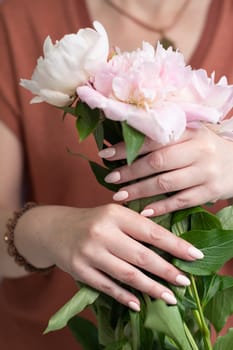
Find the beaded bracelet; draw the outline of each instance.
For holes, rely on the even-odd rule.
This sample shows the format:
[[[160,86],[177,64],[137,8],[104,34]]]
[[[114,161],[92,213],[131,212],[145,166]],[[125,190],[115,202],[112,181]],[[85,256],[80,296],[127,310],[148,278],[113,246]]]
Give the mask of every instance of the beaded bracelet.
[[[4,236],[4,240],[8,246],[7,249],[9,255],[14,258],[14,262],[15,261],[17,265],[24,267],[24,269],[28,272],[48,272],[53,269],[55,265],[44,268],[38,268],[30,264],[18,251],[14,243],[14,234],[15,228],[21,216],[27,211],[37,206],[37,204],[33,202],[27,202],[19,211],[15,211],[13,216],[14,217],[9,219],[6,226],[7,226],[7,231]]]

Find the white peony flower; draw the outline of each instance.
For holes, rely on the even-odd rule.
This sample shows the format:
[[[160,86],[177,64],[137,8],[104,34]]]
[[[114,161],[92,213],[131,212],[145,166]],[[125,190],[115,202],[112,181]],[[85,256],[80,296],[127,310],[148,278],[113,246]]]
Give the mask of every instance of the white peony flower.
[[[93,24],[94,29],[90,28],[80,29],[77,34],[72,34],[66,35],[59,41],[53,44],[49,35],[45,40],[43,48],[44,56],[39,58],[35,69],[30,80],[24,79],[20,79],[20,85],[29,90],[37,96],[32,99],[30,103],[36,103],[45,102],[60,107],[68,105],[72,102],[76,95],[76,88],[81,85],[85,84],[99,66],[106,61],[109,53],[109,45],[107,33],[104,28],[100,23],[95,21]]]

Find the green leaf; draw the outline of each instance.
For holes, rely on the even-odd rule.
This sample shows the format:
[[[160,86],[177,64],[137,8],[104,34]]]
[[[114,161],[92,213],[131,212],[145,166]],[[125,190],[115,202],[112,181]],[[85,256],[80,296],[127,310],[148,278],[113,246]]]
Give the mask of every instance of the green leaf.
[[[106,183],[104,180],[105,176],[106,176],[112,171],[102,166],[95,162],[89,160],[89,163],[94,174],[99,184],[112,191],[117,192],[120,187],[120,185],[113,184],[109,183]]]
[[[69,106],[65,106],[60,108],[64,111],[63,118],[64,119],[66,115],[66,114],[70,114],[76,117],[77,117],[76,108],[76,107]]]
[[[104,134],[103,123],[98,123],[98,124],[95,129],[93,133],[95,138],[96,143],[99,151],[100,150],[103,148],[104,138]]]
[[[127,160],[128,165],[130,165],[137,157],[142,146],[144,142],[145,137],[146,136],[141,133],[128,125],[126,122],[122,122],[123,138],[125,142],[126,146]]]
[[[228,206],[219,211],[216,215],[219,219],[222,224],[222,227],[225,229],[233,229],[233,206]]]
[[[124,340],[115,341],[108,345],[103,349],[107,350],[118,350],[127,349],[132,350],[130,345],[127,341],[126,339]]]
[[[136,312],[130,311],[130,320],[131,330],[132,348],[134,350],[140,350],[141,347],[139,346],[141,345],[140,338],[140,313]]]
[[[114,330],[114,323],[112,319],[113,314],[115,310],[116,301],[108,296],[102,293],[101,294],[97,301],[96,301],[94,306],[95,312],[97,319],[99,335],[99,343],[104,346],[110,344],[116,340]],[[123,307],[124,306],[122,306],[118,304],[118,309],[117,311]],[[117,340],[120,340],[120,336],[118,336]],[[115,315],[116,317],[116,313],[115,311]],[[117,315],[119,317],[118,312]]]
[[[144,208],[146,206],[154,202],[155,202],[168,197],[165,195],[157,195],[149,197],[146,198],[142,198],[134,200],[127,202],[127,207],[128,207],[133,210],[140,213]],[[171,213],[167,213],[167,214],[162,215],[151,218],[152,221],[168,229],[170,229],[171,223],[172,214]]]
[[[220,288],[220,287],[222,280],[222,276],[214,274],[214,275],[207,276],[203,276],[203,281],[202,279],[203,285],[203,295],[201,299],[201,303],[203,308],[207,305],[209,301],[213,298]]]
[[[233,278],[228,276],[222,276],[221,284],[218,291],[205,307],[204,312],[205,315],[213,325],[218,333],[223,328],[226,323],[227,319],[233,312],[233,297],[232,299],[233,291]]]
[[[166,303],[161,300],[157,300],[152,302],[147,314],[145,324],[146,327],[150,328],[154,331],[160,332],[165,334],[169,337],[172,338],[175,343],[179,346],[181,350],[192,350],[192,349],[186,335],[182,319],[177,306],[170,306],[166,305]]]
[[[214,215],[206,211],[201,211],[196,213],[191,216],[191,230],[197,230],[201,229],[204,230],[209,230],[214,228],[217,229],[222,229],[222,226],[218,218]]]
[[[60,329],[66,326],[69,320],[77,314],[84,310],[88,305],[93,304],[98,297],[99,296],[99,292],[87,286],[84,286],[59,310],[50,318],[48,325],[45,331],[44,330],[44,334]]]
[[[87,105],[85,103],[79,102],[78,103],[76,108],[76,112],[78,116],[76,123],[76,125],[78,132],[80,141],[82,141],[90,135],[98,125],[100,118],[100,113],[98,109],[92,109]]]
[[[130,343],[128,341],[127,343],[123,345],[122,350],[133,350]]]
[[[185,223],[184,227],[191,230],[201,229],[205,230],[204,229],[208,230],[213,228],[217,228],[221,229],[222,227],[219,218],[215,215],[209,212],[203,208],[199,206],[195,206],[197,207],[194,207],[178,211],[177,211],[173,214],[172,221],[172,225],[177,224],[175,223],[183,222]],[[187,224],[191,225],[188,228]]]
[[[214,350],[232,350],[233,346],[233,328],[230,328],[227,333],[226,335],[218,337],[213,349]]]
[[[185,219],[191,215],[195,214],[196,213],[202,212],[205,210],[201,207],[198,206],[194,207],[177,211],[173,214],[173,217],[172,224],[174,224]]]
[[[189,225],[190,223],[189,218],[185,217],[187,218],[182,219],[184,220],[178,221],[172,224],[170,229],[175,235],[179,236],[185,232],[187,232],[189,229]]]
[[[81,346],[82,346],[83,350],[99,350],[98,333],[96,326],[93,323],[86,319],[78,316],[74,316],[73,318],[69,320],[68,325],[69,328],[75,338]]]
[[[187,232],[181,235],[180,237],[189,242],[202,251],[204,255],[204,259],[194,261],[190,262],[178,259],[173,260],[174,265],[182,270],[190,273],[196,275],[204,276],[205,275],[209,275],[215,272],[221,268],[224,264],[228,260],[233,257],[233,230],[224,230],[214,229],[209,231],[205,230],[196,230]]]
[[[103,122],[104,134],[104,138],[110,145],[115,144],[119,142],[123,141],[123,139],[121,123],[117,121],[110,120],[106,118]]]

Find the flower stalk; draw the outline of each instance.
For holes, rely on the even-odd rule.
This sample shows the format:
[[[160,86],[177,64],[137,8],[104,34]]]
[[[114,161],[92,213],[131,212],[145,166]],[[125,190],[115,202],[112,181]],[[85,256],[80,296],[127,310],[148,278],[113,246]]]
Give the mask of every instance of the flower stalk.
[[[193,275],[190,275],[189,277],[191,282],[191,286],[189,287],[191,294],[196,302],[197,308],[194,313],[194,315],[196,319],[201,333],[203,337],[204,347],[205,345],[205,350],[211,350],[213,349],[211,343],[210,336],[210,332],[205,319],[202,308],[196,284],[195,279]]]

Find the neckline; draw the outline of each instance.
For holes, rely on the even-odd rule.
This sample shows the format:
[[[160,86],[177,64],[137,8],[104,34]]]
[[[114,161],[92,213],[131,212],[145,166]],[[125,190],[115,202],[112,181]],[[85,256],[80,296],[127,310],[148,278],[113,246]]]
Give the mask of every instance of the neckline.
[[[206,47],[207,48],[211,45],[213,41],[218,28],[218,24],[220,20],[221,16],[219,14],[221,13],[223,5],[223,1],[216,0],[212,0],[210,4],[203,29],[198,42],[195,49],[187,63],[193,68],[196,69],[201,68],[207,53]],[[92,24],[91,18],[88,9],[87,5],[85,0],[83,0],[83,8],[85,16],[88,20],[89,24]]]

